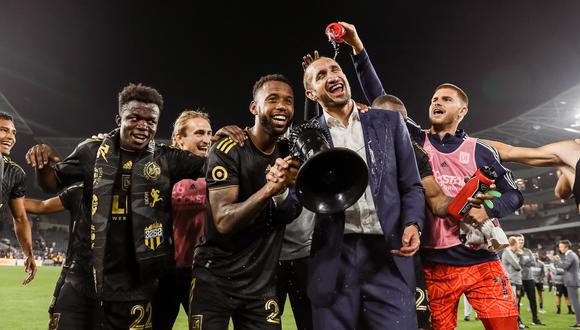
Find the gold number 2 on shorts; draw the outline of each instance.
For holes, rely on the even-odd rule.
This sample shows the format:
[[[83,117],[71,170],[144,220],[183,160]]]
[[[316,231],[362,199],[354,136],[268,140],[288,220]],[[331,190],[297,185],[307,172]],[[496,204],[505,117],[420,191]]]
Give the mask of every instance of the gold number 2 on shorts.
[[[271,299],[266,302],[264,307],[266,311],[271,311],[271,313],[266,317],[266,321],[269,323],[280,324],[279,309],[278,302],[277,304],[276,300]]]
[[[151,303],[148,303],[145,309],[142,305],[136,305],[132,307],[131,311],[131,315],[138,315],[134,322],[130,325],[129,330],[135,330],[152,329],[151,316],[152,318],[152,308]],[[145,318],[147,316],[145,324],[142,323]]]

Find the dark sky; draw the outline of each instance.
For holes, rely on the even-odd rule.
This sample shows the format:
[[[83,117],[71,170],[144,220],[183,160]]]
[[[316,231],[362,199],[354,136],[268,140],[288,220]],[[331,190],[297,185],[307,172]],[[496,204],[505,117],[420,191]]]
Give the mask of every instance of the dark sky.
[[[424,125],[427,121],[427,107],[434,87],[443,82],[452,82],[463,87],[470,97],[470,113],[462,126],[472,132],[500,123],[532,108],[580,82],[580,3],[576,1],[334,1],[271,1],[262,5],[241,1],[191,1],[170,5],[170,1],[0,1],[0,89],[39,136],[84,136],[111,129],[117,108],[116,93],[129,82],[141,82],[157,88],[166,99],[166,110],[162,115],[158,137],[169,137],[170,126],[178,113],[186,107],[205,107],[211,114],[214,128],[227,124],[247,125],[253,123],[248,108],[251,86],[260,75],[277,72],[287,75],[295,85],[297,116],[302,116],[301,56],[309,51],[319,49],[323,54],[332,55],[332,49],[323,34],[324,27],[331,21],[343,20],[355,24],[387,91],[403,99],[412,117]],[[338,60],[349,75],[355,100],[363,100],[349,59],[350,48],[343,48]],[[29,146],[21,143],[16,146],[19,154]]]

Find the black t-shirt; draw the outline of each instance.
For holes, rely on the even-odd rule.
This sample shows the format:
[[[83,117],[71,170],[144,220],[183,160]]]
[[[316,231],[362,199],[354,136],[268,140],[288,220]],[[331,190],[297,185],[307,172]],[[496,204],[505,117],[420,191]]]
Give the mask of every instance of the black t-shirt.
[[[433,174],[431,166],[429,162],[429,158],[427,152],[420,146],[415,142],[413,140],[413,147],[416,159],[417,165],[421,179],[422,179],[428,176],[432,176]]]
[[[4,169],[2,185],[2,201],[0,201],[2,204],[0,207],[3,208],[8,205],[9,200],[13,199],[22,198],[25,196],[25,177],[26,175],[24,171],[19,165],[14,162],[7,156],[2,156],[4,163]]]
[[[227,236],[221,235],[216,229],[214,224],[210,204],[207,208],[206,227],[206,238],[196,250],[194,260],[195,265],[207,268],[217,279],[217,283],[232,296],[245,297],[258,297],[262,293],[273,287],[275,271],[281,248],[285,224],[276,222],[272,215],[276,206],[271,199],[268,204],[258,215],[250,225]],[[242,148],[229,138],[225,138],[214,144],[208,156],[208,162],[206,180],[209,191],[230,186],[239,186],[238,203],[246,200],[265,185],[267,169],[275,163],[276,158],[282,157],[280,150],[285,150],[281,141],[272,154],[267,154],[259,150],[249,138]]]
[[[136,260],[129,216],[129,220],[122,223],[113,223],[111,215],[107,237],[106,257],[104,263],[104,299],[114,301],[127,301],[144,299],[149,297],[154,286],[154,282],[142,283],[139,279],[139,272]],[[66,186],[78,181],[82,181],[84,186],[83,197],[83,213],[88,224],[89,232],[87,236],[90,240],[92,192],[93,178],[100,174],[95,172],[95,161],[98,149],[102,143],[102,139],[89,139],[79,144],[72,154],[57,165],[57,177],[61,187]],[[162,175],[167,175],[170,179],[171,187],[177,182],[186,178],[198,178],[204,170],[205,159],[195,156],[191,153],[163,145],[157,145],[154,152],[154,157],[162,165]],[[122,188],[122,168],[130,158],[131,153],[121,152],[120,176],[116,181]],[[84,283],[90,282],[94,287],[92,269]],[[125,200],[120,198],[118,208],[123,208]],[[130,207],[126,207],[126,211],[130,214]],[[121,261],[125,266],[118,267]],[[167,211],[170,212],[170,204]],[[120,237],[117,233],[121,233]]]

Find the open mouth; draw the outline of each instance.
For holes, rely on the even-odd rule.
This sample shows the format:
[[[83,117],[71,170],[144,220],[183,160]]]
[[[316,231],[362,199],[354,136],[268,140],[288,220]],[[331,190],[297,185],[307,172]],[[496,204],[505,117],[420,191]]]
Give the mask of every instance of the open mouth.
[[[286,115],[278,114],[279,115],[274,115],[272,118],[272,122],[278,125],[282,126],[287,124],[288,118]]]
[[[204,153],[207,153],[209,151],[209,147],[207,146],[198,146],[198,150]]]
[[[134,141],[140,144],[147,142],[148,138],[148,136],[144,134],[133,134],[132,136]]]
[[[440,116],[445,114],[445,111],[441,108],[434,108],[432,112],[433,116]]]
[[[4,140],[0,142],[0,144],[3,144],[1,145],[7,148],[11,148],[13,146],[13,142],[9,140]]]
[[[343,83],[338,83],[329,87],[328,89],[331,94],[337,96],[344,94],[345,89]]]

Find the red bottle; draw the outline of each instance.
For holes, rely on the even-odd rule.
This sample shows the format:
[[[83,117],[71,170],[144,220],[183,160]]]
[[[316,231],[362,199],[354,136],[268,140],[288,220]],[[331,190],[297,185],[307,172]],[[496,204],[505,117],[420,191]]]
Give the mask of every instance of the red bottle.
[[[497,179],[497,175],[493,167],[483,166],[475,172],[475,173],[460,191],[448,206],[448,211],[450,215],[456,219],[461,220],[469,210],[471,206],[467,200],[471,197],[474,197],[477,193],[481,192],[483,193],[489,190],[489,186],[494,183],[495,179]]]
[[[346,34],[346,30],[341,24],[337,23],[331,23],[326,27],[325,32],[329,39],[329,41],[333,41],[339,43],[341,43],[345,41],[341,38]]]

